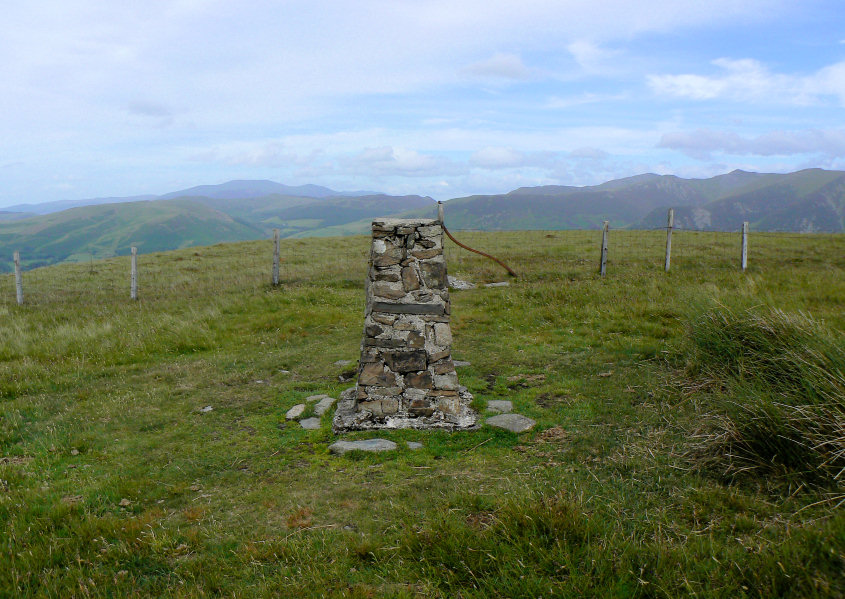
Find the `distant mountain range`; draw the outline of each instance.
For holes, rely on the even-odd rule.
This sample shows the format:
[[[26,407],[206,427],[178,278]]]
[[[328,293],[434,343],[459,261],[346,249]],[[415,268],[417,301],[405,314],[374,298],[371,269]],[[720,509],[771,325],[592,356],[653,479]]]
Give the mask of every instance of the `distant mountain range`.
[[[749,221],[752,230],[816,232],[845,232],[845,172],[810,169],[787,174],[765,174],[737,171],[707,179],[684,179],[669,175],[646,174],[586,187],[547,186],[517,189],[506,194],[463,197],[451,200],[446,205],[446,223],[452,228],[492,230],[599,228],[604,220],[609,220],[612,227],[646,229],[665,227],[668,208],[675,208],[675,227],[690,229],[717,230],[739,230],[743,221]]]
[[[95,199],[11,206],[0,212],[0,272],[11,270],[11,253],[19,249],[26,268],[62,262],[127,254],[133,244],[142,253],[176,248],[269,237],[277,227],[285,237],[342,235],[366,233],[374,216],[435,216],[434,199],[420,196],[393,196],[366,191],[340,192],[316,185],[288,186],[270,181],[232,181],[222,184],[195,187],[158,196]],[[749,221],[752,229],[809,232],[845,232],[845,172],[810,169],[787,174],[765,174],[737,171],[704,180],[645,174],[585,187],[551,186],[520,188],[505,194],[472,196],[449,200],[445,205],[446,223],[451,229],[504,230],[539,229],[547,230],[599,228],[605,219],[615,228],[665,228],[667,208],[675,209],[675,227],[708,230],[738,230],[743,221]]]

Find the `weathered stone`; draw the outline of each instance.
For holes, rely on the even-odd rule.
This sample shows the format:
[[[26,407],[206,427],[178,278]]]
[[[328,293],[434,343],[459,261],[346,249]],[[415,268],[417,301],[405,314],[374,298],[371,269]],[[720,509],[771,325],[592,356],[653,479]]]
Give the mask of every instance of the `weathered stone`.
[[[430,239],[422,238],[417,240],[417,244],[421,246],[425,249],[429,249],[438,246],[436,242]]]
[[[370,324],[365,327],[365,334],[369,337],[376,337],[384,332],[384,328],[381,327],[375,324]]]
[[[438,225],[425,226],[421,226],[417,228],[418,234],[423,238],[431,238],[440,237],[443,231],[441,225],[437,224]]]
[[[299,422],[302,428],[309,430],[315,430],[320,428],[320,419],[316,417],[312,417],[310,418],[304,419]]]
[[[408,335],[407,342],[408,346],[412,348],[420,348],[424,347],[425,340],[424,336],[420,333],[416,331],[410,331]]]
[[[452,342],[452,336],[450,326],[445,323],[437,323],[434,325],[435,343],[440,346],[451,346]]]
[[[510,282],[506,281],[500,281],[502,282],[498,282],[488,283],[483,286],[490,288],[501,287],[505,287],[510,286]]]
[[[383,439],[367,439],[369,440],[347,441],[338,441],[329,446],[330,453],[338,455],[342,455],[350,451],[380,452],[387,451],[396,450],[398,446],[394,442]]]
[[[326,412],[333,406],[336,401],[336,399],[327,396],[320,400],[315,406],[314,411],[317,416],[322,416]]]
[[[403,315],[398,317],[394,325],[394,330],[399,331],[421,331],[424,326],[424,322],[421,317],[410,315]]]
[[[444,359],[449,357],[451,352],[450,349],[446,349],[436,352],[432,352],[429,357],[429,362],[437,362]]]
[[[389,243],[387,243],[383,252],[379,252],[373,251],[373,257],[372,261],[374,266],[379,267],[386,267],[398,264],[405,258],[403,248],[396,247]],[[376,240],[377,242],[381,240]]]
[[[394,324],[397,319],[397,315],[377,314],[371,314],[371,319],[378,323],[390,326]]]
[[[291,408],[287,411],[285,416],[287,420],[293,420],[299,418],[304,412],[306,408],[306,404],[297,404]]]
[[[422,443],[418,442],[411,441],[407,441],[406,443],[407,447],[411,450],[418,450],[423,448],[424,446]]]
[[[454,363],[450,360],[445,360],[434,365],[434,374],[445,374],[449,373],[454,372],[455,368]]]
[[[367,338],[364,342],[365,346],[369,347],[393,349],[405,347],[406,345],[406,341],[401,339],[390,339],[386,338],[382,339]]]
[[[438,397],[456,397],[460,394],[458,390],[451,390],[433,389],[428,391],[428,395]],[[458,388],[461,389],[461,387]]]
[[[416,399],[409,402],[408,411],[415,416],[431,416],[434,412],[435,408],[428,399]]]
[[[342,360],[338,360],[333,363],[334,366],[347,366],[353,364],[353,360],[349,360],[341,359]]]
[[[427,366],[427,358],[425,350],[411,350],[413,351],[393,352],[385,352],[385,359],[388,366],[392,371],[401,373],[425,370]]]
[[[445,287],[447,283],[446,278],[446,266],[444,262],[438,262],[424,262],[420,263],[420,269],[424,283],[427,287],[438,288]]]
[[[460,410],[460,399],[457,395],[452,397],[444,396],[438,397],[435,404],[437,409],[448,414],[457,414]]]
[[[406,293],[402,286],[397,283],[393,283],[385,281],[375,281],[372,286],[372,292],[374,296],[390,299],[400,299],[404,297]]]
[[[414,298],[417,302],[422,303],[430,302],[434,296],[431,291],[425,290],[420,290],[412,293]]]
[[[495,412],[502,413],[508,413],[512,411],[513,407],[511,401],[507,400],[488,400],[487,405],[487,409]]]
[[[458,386],[458,382],[457,375],[453,372],[440,375],[434,375],[434,386],[436,389],[451,390],[457,390]]]
[[[490,426],[501,428],[516,433],[520,433],[528,431],[536,425],[535,421],[529,418],[519,414],[501,414],[486,419],[485,423]]]
[[[420,282],[415,268],[408,266],[402,268],[401,275],[404,291],[409,292],[420,288]]]
[[[384,364],[377,362],[373,362],[365,364],[361,371],[358,380],[359,384],[364,385],[393,386],[396,382],[395,374],[385,371]]]
[[[404,382],[406,387],[413,387],[419,389],[430,389],[433,385],[433,379],[431,374],[427,371],[422,371],[420,372],[404,374]]]
[[[411,235],[416,232],[413,226],[399,226],[395,228],[396,235],[401,236],[406,236]]]
[[[396,314],[415,314],[422,315],[426,314],[441,315],[445,314],[445,306],[438,304],[402,304],[379,302],[375,301],[372,305],[373,312],[389,313]]]
[[[319,401],[330,397],[329,395],[324,394],[320,394],[318,395],[314,395],[306,397],[305,401],[308,403]]]
[[[448,284],[450,288],[461,290],[472,289],[476,287],[476,285],[472,283],[462,280],[456,278],[451,276],[447,276]]]
[[[367,397],[375,399],[398,396],[402,393],[402,388],[395,386],[388,387],[376,386],[370,386],[366,388],[367,390]]]
[[[453,362],[455,367],[466,367],[471,365],[472,364],[468,361],[454,360]]]
[[[377,272],[373,276],[374,281],[397,282],[401,280],[400,274],[393,272]]]
[[[413,250],[410,254],[414,257],[421,260],[429,259],[442,254],[442,250],[438,248],[431,248],[429,249]]]
[[[391,398],[383,399],[359,402],[359,409],[368,411],[378,417],[394,414],[398,411],[398,400]]]

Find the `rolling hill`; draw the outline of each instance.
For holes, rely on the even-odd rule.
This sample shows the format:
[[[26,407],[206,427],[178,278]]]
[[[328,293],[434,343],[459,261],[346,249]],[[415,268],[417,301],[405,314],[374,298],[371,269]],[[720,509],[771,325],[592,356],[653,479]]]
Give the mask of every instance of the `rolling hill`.
[[[0,222],[0,273],[12,270],[12,252],[19,250],[25,268],[127,254],[133,245],[144,253],[225,242],[268,238],[277,227],[283,236],[302,234],[316,228],[340,226],[350,221],[360,221],[434,204],[433,199],[416,196],[398,196],[377,195],[318,198],[278,195],[243,198],[224,197],[225,193],[216,193],[217,197],[198,196],[86,206],[47,214]]]
[[[737,230],[745,219],[750,221],[752,229],[763,230],[845,232],[845,172],[809,169],[787,174],[765,174],[736,171],[708,179],[687,179],[666,175],[645,174],[586,187],[550,186],[517,189],[506,194],[462,197],[446,202],[446,222],[453,229],[497,230],[599,228],[605,219],[615,228],[664,228],[668,208],[675,208],[675,225],[682,228],[713,230]]]

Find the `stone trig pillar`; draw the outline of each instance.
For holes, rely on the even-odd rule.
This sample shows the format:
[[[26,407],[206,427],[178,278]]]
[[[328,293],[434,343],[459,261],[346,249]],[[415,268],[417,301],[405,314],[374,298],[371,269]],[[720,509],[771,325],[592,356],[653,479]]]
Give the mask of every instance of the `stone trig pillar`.
[[[366,303],[363,339],[356,387],[343,393],[333,423],[334,432],[384,428],[433,428],[458,429],[475,428],[479,416],[469,407],[473,397],[459,384],[451,356],[450,304],[443,247],[443,230],[440,221],[428,219],[378,219],[373,221],[370,265],[366,283]]]

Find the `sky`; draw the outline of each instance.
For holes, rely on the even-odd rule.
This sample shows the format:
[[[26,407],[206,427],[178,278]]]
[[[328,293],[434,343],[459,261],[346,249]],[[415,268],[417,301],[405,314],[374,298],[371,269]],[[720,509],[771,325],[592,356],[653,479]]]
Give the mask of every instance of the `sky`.
[[[647,172],[702,178],[741,169],[762,172],[787,172],[810,167],[845,169],[845,8],[840,0],[413,0],[149,0],[129,3],[110,0],[30,0],[4,3],[0,32],[0,206],[69,199],[156,194],[235,179],[269,179],[290,185],[313,183],[337,189],[428,195],[440,200],[544,184],[588,185]]]

